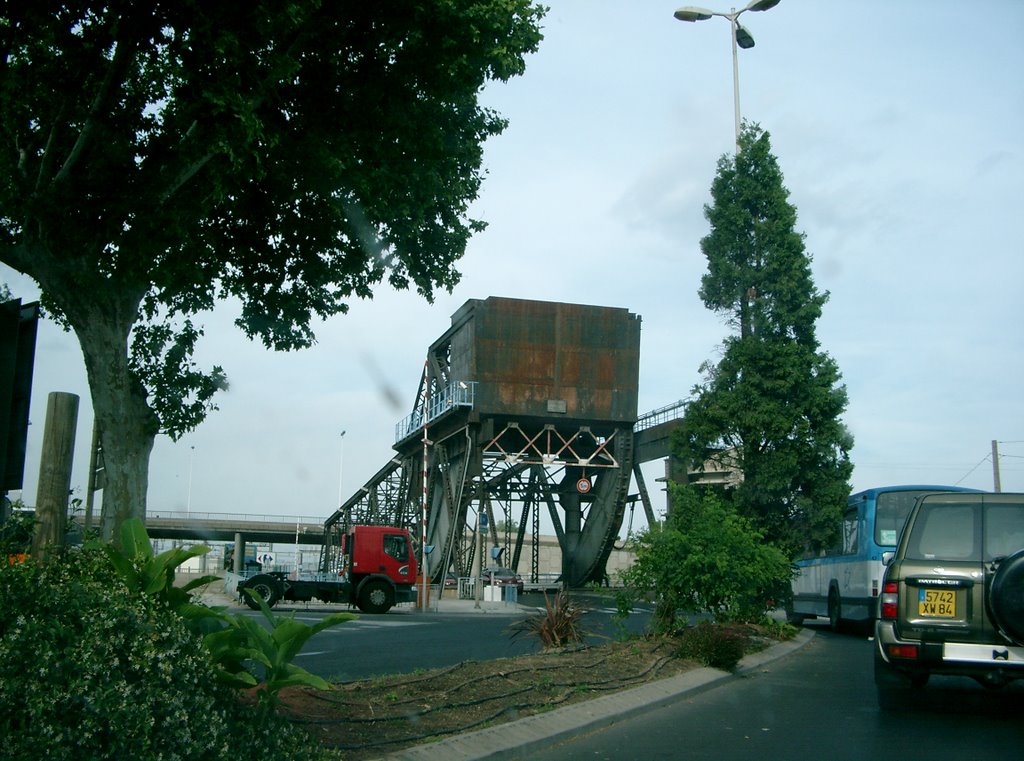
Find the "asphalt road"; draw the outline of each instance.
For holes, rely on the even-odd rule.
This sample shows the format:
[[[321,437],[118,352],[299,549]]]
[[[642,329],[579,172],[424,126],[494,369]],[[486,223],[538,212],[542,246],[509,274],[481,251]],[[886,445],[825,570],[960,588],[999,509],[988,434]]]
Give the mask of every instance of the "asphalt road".
[[[906,761],[1022,760],[1024,753],[1024,684],[1003,692],[988,692],[970,680],[934,679],[907,712],[883,713],[877,707],[872,671],[872,643],[854,634],[836,634],[816,627],[816,636],[807,646],[753,674],[589,734],[530,755],[531,761],[657,760],[767,761],[801,757],[838,761],[888,758]]]
[[[331,628],[313,637],[295,659],[295,664],[330,681],[346,681],[388,674],[405,673],[454,665],[467,660],[487,660],[537,652],[540,645],[535,637],[526,636],[512,637],[509,626],[526,618],[527,614],[469,613],[447,613],[425,612],[403,607],[379,616],[363,615],[357,620]],[[594,599],[582,623],[595,643],[616,635],[616,626],[608,600]],[[642,632],[651,612],[640,607],[629,619],[628,630],[637,633]],[[296,610],[296,619],[312,624],[334,610]],[[523,604],[543,604],[543,596],[535,595],[522,599]],[[288,610],[280,605],[275,614],[288,616]],[[261,614],[253,612],[248,614],[261,619]]]

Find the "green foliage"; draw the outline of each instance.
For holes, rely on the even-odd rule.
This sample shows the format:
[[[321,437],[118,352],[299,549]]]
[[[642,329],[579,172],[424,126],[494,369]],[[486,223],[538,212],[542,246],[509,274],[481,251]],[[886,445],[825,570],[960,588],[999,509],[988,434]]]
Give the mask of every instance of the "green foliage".
[[[743,657],[746,647],[746,637],[736,629],[727,625],[715,624],[705,620],[696,625],[684,629],[679,637],[679,645],[677,651],[679,657],[695,660],[709,667],[723,670],[732,671]]]
[[[176,547],[155,556],[150,539],[143,523],[136,517],[124,522],[121,527],[121,547],[99,542],[97,544],[105,553],[124,584],[131,592],[159,596],[173,609],[177,609],[189,603],[191,590],[204,586],[219,579],[213,574],[196,579],[181,587],[175,587],[174,582],[176,569],[189,559],[207,554],[210,549],[203,544],[187,548]]]
[[[319,754],[306,737],[275,716],[269,723],[238,701],[237,693],[211,679],[211,659],[199,640],[157,596],[130,592],[104,553],[91,548],[69,552],[44,567],[32,562],[0,567],[0,757],[7,759],[81,759],[203,759],[232,757],[240,746],[256,756],[286,759],[313,758]]]
[[[460,281],[455,265],[484,223],[468,216],[483,179],[483,142],[505,130],[505,119],[478,101],[486,82],[519,76],[541,39],[542,7],[527,0],[423,0],[417,3],[335,2],[206,3],[190,1],[141,4],[42,1],[6,5],[0,29],[4,65],[0,70],[0,216],[0,260],[39,283],[46,312],[80,339],[107,465],[105,500],[116,522],[144,512],[148,456],[158,431],[177,438],[201,423],[226,379],[222,369],[197,367],[192,355],[202,331],[191,319],[229,298],[240,307],[236,323],[247,336],[279,351],[311,346],[315,321],[347,312],[352,299],[370,297],[378,284],[414,289],[428,300]]]
[[[653,626],[656,633],[672,633],[677,629],[679,613],[708,613],[721,620],[758,620],[788,588],[792,569],[785,555],[776,548],[764,542],[762,534],[714,494],[701,494],[690,488],[673,485],[673,508],[662,527],[651,528],[636,537],[637,556],[633,566],[622,575],[634,594],[654,593],[656,602]]]
[[[566,592],[560,591],[555,596],[553,602],[545,592],[545,612],[541,615],[532,616],[511,626],[513,637],[524,634],[537,636],[545,649],[555,648],[582,642],[585,636],[580,620],[585,612]]]
[[[323,690],[330,690],[330,685],[323,679],[291,663],[310,637],[326,629],[359,618],[353,613],[338,613],[329,615],[311,626],[290,617],[274,616],[260,594],[248,588],[244,591],[258,601],[264,617],[270,625],[270,632],[249,616],[235,615],[227,618],[228,628],[209,634],[205,640],[209,649],[221,663],[241,663],[245,660],[252,660],[262,668],[263,678],[258,695],[263,714],[268,716],[276,705],[280,690],[289,686],[309,686]]]
[[[51,758],[203,759],[229,757],[241,747],[256,755],[286,759],[314,759],[322,755],[309,738],[272,712],[279,690],[293,683],[329,688],[325,681],[289,663],[314,633],[356,616],[338,613],[312,627],[287,619],[277,619],[262,605],[273,631],[269,632],[246,616],[233,615],[192,602],[190,591],[217,578],[203,577],[181,587],[174,586],[174,573],[182,562],[209,551],[207,547],[176,548],[155,556],[146,529],[138,520],[123,523],[121,548],[92,541],[80,551],[66,552],[44,567],[32,562],[0,568],[0,757],[34,760],[43,746]],[[258,691],[260,711],[241,704],[233,687],[256,687],[261,683],[248,669],[253,662],[263,667],[265,682]]]
[[[131,593],[152,596],[177,613],[192,631],[203,636],[203,642],[212,660],[213,676],[223,684],[242,688],[260,686],[260,680],[249,671],[251,663],[260,664],[263,670],[263,683],[258,697],[265,714],[275,705],[279,691],[285,686],[302,684],[328,690],[327,682],[290,663],[309,638],[322,630],[359,617],[348,613],[333,614],[312,626],[291,619],[274,616],[261,598],[250,590],[246,592],[258,599],[265,617],[271,625],[270,633],[246,616],[232,614],[192,602],[191,591],[220,580],[214,575],[201,577],[179,587],[174,584],[175,571],[186,560],[209,553],[209,548],[202,545],[189,548],[174,548],[154,556],[151,542],[142,521],[133,518],[123,523],[121,547],[101,543],[97,545],[106,554],[118,576]]]
[[[767,616],[757,624],[764,635],[770,639],[782,641],[792,639],[799,632],[798,628],[785,621],[781,621]]]
[[[7,562],[7,556],[26,554],[30,551],[35,523],[34,514],[24,511],[15,508],[8,519],[0,528],[0,562]]]
[[[618,639],[625,640],[628,636],[628,632],[627,623],[634,610],[634,603],[635,601],[633,591],[627,586],[624,585],[617,588],[614,593],[613,597],[615,604],[615,612],[612,616],[613,625],[614,625]]]
[[[711,191],[713,203],[704,209],[712,230],[700,243],[709,265],[699,291],[707,307],[728,316],[739,332],[725,340],[720,363],[702,365],[703,383],[695,387],[682,426],[673,436],[673,454],[697,469],[716,459],[742,477],[724,496],[772,542],[791,555],[808,546],[817,548],[828,543],[850,490],[852,437],[841,420],[848,400],[836,362],[819,348],[814,326],[829,295],[818,292],[811,277],[810,256],[804,251],[803,236],[795,231],[796,211],[791,204],[766,132],[748,123],[741,134],[741,153],[721,158]]]

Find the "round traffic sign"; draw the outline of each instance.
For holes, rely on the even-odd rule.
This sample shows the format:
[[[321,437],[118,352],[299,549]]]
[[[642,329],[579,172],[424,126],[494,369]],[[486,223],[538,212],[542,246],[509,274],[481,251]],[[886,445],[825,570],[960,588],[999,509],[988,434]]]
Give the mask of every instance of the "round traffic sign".
[[[584,477],[578,480],[576,486],[579,493],[584,494],[589,492],[591,488],[591,483],[589,479]]]

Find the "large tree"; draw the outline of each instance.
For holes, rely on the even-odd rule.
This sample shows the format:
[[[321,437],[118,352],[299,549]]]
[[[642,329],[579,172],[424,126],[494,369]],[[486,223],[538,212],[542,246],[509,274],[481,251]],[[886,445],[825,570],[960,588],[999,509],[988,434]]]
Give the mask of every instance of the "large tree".
[[[705,215],[712,229],[700,242],[709,267],[701,282],[700,295],[706,307],[724,315],[738,332],[725,339],[720,362],[703,364],[704,381],[696,387],[674,442],[677,454],[686,462],[699,467],[711,461],[737,472],[739,480],[726,492],[741,514],[751,518],[768,539],[793,553],[805,546],[818,547],[829,541],[850,489],[852,438],[841,420],[848,399],[835,361],[820,349],[815,326],[829,295],[815,288],[802,234],[796,231],[797,209],[789,202],[780,167],[771,150],[769,134],[755,125],[744,124],[738,154],[721,157]]]
[[[384,278],[395,288],[413,287],[429,301],[436,288],[452,289],[459,277],[454,265],[481,224],[466,213],[481,184],[482,143],[505,128],[504,119],[477,102],[483,84],[522,74],[525,55],[538,47],[543,9],[526,0],[409,0],[389,2],[150,0],[28,0],[4,4],[0,28],[0,260],[39,283],[47,310],[80,340],[104,452],[106,534],[130,516],[144,516],[150,451],[157,433],[178,437],[202,421],[225,378],[220,368],[199,369],[191,355],[201,331],[190,318],[230,296],[242,304],[237,323],[247,335],[274,349],[296,349],[313,343],[312,319],[345,312],[351,298],[366,298]]]

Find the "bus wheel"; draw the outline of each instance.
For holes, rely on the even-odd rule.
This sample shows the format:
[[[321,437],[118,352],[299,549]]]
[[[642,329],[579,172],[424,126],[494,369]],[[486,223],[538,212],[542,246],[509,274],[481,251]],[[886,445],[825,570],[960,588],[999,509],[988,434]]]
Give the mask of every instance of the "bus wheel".
[[[786,618],[788,623],[794,626],[801,626],[804,622],[805,618],[804,614],[796,613],[793,608],[793,603],[791,600],[785,607]]]
[[[259,593],[266,603],[268,607],[272,607],[281,598],[281,591],[277,580],[268,575],[260,574],[248,580],[242,589],[249,589]],[[246,603],[252,610],[260,610],[260,606],[257,600],[252,596],[243,592],[243,596]]]
[[[829,590],[828,603],[828,610],[829,626],[832,631],[838,631],[841,623],[841,599],[837,588],[833,587]]]

